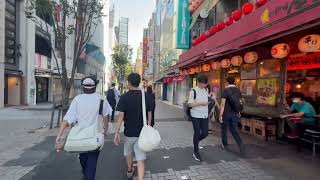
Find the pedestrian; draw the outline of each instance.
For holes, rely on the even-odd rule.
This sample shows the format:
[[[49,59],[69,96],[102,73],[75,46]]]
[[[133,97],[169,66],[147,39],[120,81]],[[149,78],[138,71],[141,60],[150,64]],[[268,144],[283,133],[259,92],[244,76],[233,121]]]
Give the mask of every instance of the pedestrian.
[[[114,121],[115,117],[116,106],[119,100],[120,94],[120,93],[116,87],[116,84],[114,83],[112,83],[111,87],[107,92],[107,94],[106,92],[107,99],[112,108],[113,109],[112,114],[110,118],[111,118],[111,121]]]
[[[191,107],[190,113],[193,125],[194,133],[193,139],[194,149],[193,156],[196,161],[202,161],[202,159],[199,152],[199,142],[206,138],[208,135],[208,100],[209,94],[206,89],[208,82],[208,78],[204,75],[199,75],[197,78],[198,85],[190,91],[189,96],[188,102],[188,106]]]
[[[104,100],[103,106],[100,105],[101,99],[105,99],[101,95],[96,93],[96,88],[98,81],[93,77],[87,77],[82,80],[83,93],[75,97],[71,103],[69,108],[60,127],[59,132],[56,139],[56,146],[58,153],[62,147],[61,142],[64,138],[64,132],[67,127],[75,123],[82,128],[86,128],[97,122],[99,119],[99,114],[101,111],[104,121],[105,133],[108,125],[108,116],[111,114],[112,110],[108,102],[109,101]],[[83,179],[86,180],[94,180],[95,178],[98,156],[99,158],[100,149],[98,149],[88,152],[83,152],[79,154],[79,158],[82,169]]]
[[[138,146],[138,138],[143,127],[143,113],[147,113],[142,111],[142,95],[141,90],[139,87],[141,80],[140,75],[136,73],[132,73],[127,77],[128,83],[129,91],[120,97],[120,100],[117,107],[117,111],[119,111],[118,119],[117,120],[116,131],[114,139],[114,143],[118,146],[120,143],[120,127],[124,121],[124,133],[125,137],[124,144],[124,156],[126,157],[127,165],[127,175],[130,180],[133,176],[134,172],[133,163],[134,155],[137,162],[138,168],[138,180],[144,180],[145,164],[146,154]],[[151,109],[150,100],[148,96],[146,96],[146,110],[148,113],[148,124],[152,123],[151,122],[152,111]]]
[[[152,117],[151,122],[151,126],[153,127],[155,123],[154,117],[156,105],[155,98],[155,94],[153,90],[151,85],[147,87],[147,96],[149,96],[151,103],[150,101],[151,105]]]
[[[239,134],[237,127],[238,127],[238,123],[240,119],[240,112],[243,108],[241,100],[241,94],[240,90],[236,87],[235,82],[235,78],[231,76],[226,78],[226,87],[224,91],[223,96],[221,100],[220,111],[220,117],[219,119],[222,124],[222,130],[221,128],[222,138],[222,143],[221,147],[225,149],[228,149],[228,139],[227,135],[228,127],[234,139],[238,145],[241,153],[243,153],[245,147]]]

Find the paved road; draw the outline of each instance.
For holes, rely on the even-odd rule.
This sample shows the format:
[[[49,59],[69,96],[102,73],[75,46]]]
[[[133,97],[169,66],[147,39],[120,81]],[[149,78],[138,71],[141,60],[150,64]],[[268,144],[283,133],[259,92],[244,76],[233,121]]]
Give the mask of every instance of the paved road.
[[[188,179],[206,179],[210,180],[217,179],[249,179],[266,180],[277,179],[281,180],[302,179],[319,179],[320,160],[316,158],[312,158],[309,150],[298,154],[292,146],[267,143],[245,135],[243,137],[247,145],[247,153],[244,157],[237,153],[237,149],[235,145],[231,145],[231,152],[227,152],[219,148],[220,138],[219,125],[215,125],[213,135],[209,136],[205,141],[200,144],[204,147],[200,150],[205,162],[199,163],[193,160],[192,155],[192,126],[190,122],[183,121],[181,110],[175,109],[166,104],[158,103],[158,109],[156,117],[156,126],[162,136],[162,141],[160,147],[156,150],[148,154],[146,180],[151,179],[157,180],[174,179],[181,179],[185,177]],[[54,137],[49,136],[40,143],[24,151],[19,158],[14,159],[5,163],[4,167],[35,167],[29,172],[25,171],[26,175],[21,178],[21,180],[55,180],[59,179],[68,180],[76,180],[81,179],[80,167],[77,155],[75,154],[62,153],[58,154],[53,149],[53,145]],[[106,140],[106,144],[100,156],[97,173],[97,180],[119,180],[126,179],[125,174],[126,171],[124,159],[122,155],[122,145],[119,147],[115,147],[112,142],[113,135],[110,135]],[[42,155],[40,159],[38,155]]]

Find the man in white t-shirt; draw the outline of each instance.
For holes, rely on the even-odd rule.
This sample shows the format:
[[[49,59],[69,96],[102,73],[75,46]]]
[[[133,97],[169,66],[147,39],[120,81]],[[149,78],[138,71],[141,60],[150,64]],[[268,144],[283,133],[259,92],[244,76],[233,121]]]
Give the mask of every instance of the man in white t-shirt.
[[[63,119],[64,119],[61,125],[58,135],[56,139],[56,148],[59,153],[61,146],[59,145],[63,137],[64,132],[67,127],[71,124],[76,123],[81,127],[85,128],[90,126],[94,123],[99,120],[99,116],[100,104],[101,100],[104,99],[102,110],[102,114],[104,121],[105,132],[107,130],[108,120],[108,116],[112,113],[112,109],[109,104],[107,100],[106,100],[100,95],[96,93],[96,88],[98,81],[93,77],[87,77],[82,80],[82,85],[84,94],[80,94],[74,98],[66,114]],[[83,179],[86,180],[94,180],[96,171],[97,162],[99,154],[99,150],[89,151],[91,152],[80,153],[79,160],[80,158],[80,163],[82,167]]]
[[[199,151],[199,142],[204,139],[208,136],[208,99],[209,95],[206,89],[208,82],[208,78],[204,75],[199,75],[197,79],[198,84],[195,88],[191,90],[189,95],[188,106],[191,107],[190,114],[191,114],[194,131],[193,141],[194,147],[194,151],[193,155],[194,159],[198,161],[202,161]]]

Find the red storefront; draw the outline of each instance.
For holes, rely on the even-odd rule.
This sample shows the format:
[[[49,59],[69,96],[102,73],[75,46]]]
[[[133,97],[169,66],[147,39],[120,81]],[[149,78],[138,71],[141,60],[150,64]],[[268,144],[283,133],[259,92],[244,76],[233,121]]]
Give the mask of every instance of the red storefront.
[[[246,15],[242,15],[241,19],[230,24],[219,31],[204,38],[188,51],[181,55],[179,61],[174,67],[180,69],[183,74],[192,74],[203,73],[203,65],[211,65],[211,70],[205,73],[214,76],[210,81],[212,86],[220,86],[218,88],[221,94],[224,84],[224,78],[229,75],[233,75],[237,78],[237,82],[245,99],[245,108],[244,113],[269,119],[278,117],[283,111],[283,107],[288,93],[294,91],[304,92],[308,96],[315,100],[320,97],[320,5],[320,0],[307,0],[303,1],[287,0],[280,1],[270,1]],[[319,105],[315,104],[315,108],[319,111]]]

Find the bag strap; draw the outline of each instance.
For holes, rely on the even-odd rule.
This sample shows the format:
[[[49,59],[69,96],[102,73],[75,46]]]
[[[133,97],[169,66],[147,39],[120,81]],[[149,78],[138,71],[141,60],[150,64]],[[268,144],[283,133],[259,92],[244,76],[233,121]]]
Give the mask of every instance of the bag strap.
[[[194,89],[192,89],[194,94],[194,100],[196,99],[197,93],[196,95],[196,90]]]
[[[141,89],[142,97],[142,108],[143,122],[144,126],[148,125],[147,124],[146,110],[145,101],[145,94],[143,89]]]
[[[103,99],[100,100],[99,111],[99,115],[102,115],[103,111],[103,107],[104,101]]]

